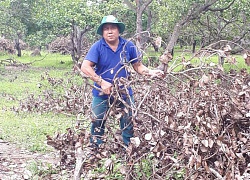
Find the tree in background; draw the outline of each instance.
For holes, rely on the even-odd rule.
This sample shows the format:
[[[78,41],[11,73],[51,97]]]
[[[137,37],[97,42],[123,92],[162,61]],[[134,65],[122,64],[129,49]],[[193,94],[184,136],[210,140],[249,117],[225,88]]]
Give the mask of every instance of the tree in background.
[[[124,0],[124,3],[132,10],[136,13],[136,45],[139,49],[143,49],[143,46],[147,38],[142,35],[145,35],[141,32],[143,32],[143,14],[145,14],[146,9],[153,0],[145,0],[147,1],[140,0],[136,0],[135,3],[128,0]],[[151,16],[149,16],[148,17],[149,23],[147,24],[148,26],[146,27],[150,27],[151,26],[150,24],[151,20]],[[150,15],[150,13],[148,14]]]
[[[0,22],[1,26],[0,27],[0,31],[2,38],[11,39],[14,43],[15,41],[15,47],[17,51],[17,55],[21,57],[21,51],[20,40],[24,38],[24,36],[28,29],[28,27],[26,26],[30,19],[30,11],[29,6],[18,1],[3,1],[5,2],[0,2],[0,12],[1,18]]]
[[[47,1],[37,0],[33,1],[29,0],[0,1],[1,8],[0,9],[1,18],[0,23],[0,33],[6,37],[13,39],[17,39],[17,32],[22,32],[20,38],[28,42],[30,46],[45,46],[57,37],[70,35],[72,28],[72,21],[82,29],[89,28],[84,35],[92,42],[99,38],[96,34],[96,29],[101,19],[104,15],[111,14],[115,15],[118,19],[126,24],[126,30],[123,35],[126,38],[130,38],[137,34],[137,46],[143,49],[149,38],[142,33],[147,30],[150,35],[161,36],[165,45],[166,52],[171,51],[178,41],[184,44],[191,44],[196,42],[203,46],[223,38],[229,40],[247,45],[249,40],[249,9],[248,11],[249,3],[247,0],[236,1],[218,0],[196,0],[198,1],[186,0],[182,1],[178,0],[122,0],[116,1],[112,0],[106,1],[94,0],[90,1],[74,0],[70,0]]]

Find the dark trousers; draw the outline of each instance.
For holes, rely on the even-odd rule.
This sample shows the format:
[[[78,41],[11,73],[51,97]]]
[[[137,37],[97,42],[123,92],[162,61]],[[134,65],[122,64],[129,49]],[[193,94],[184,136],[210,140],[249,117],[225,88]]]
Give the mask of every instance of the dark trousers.
[[[91,137],[90,141],[98,146],[102,143],[103,143],[102,136],[104,135],[105,127],[106,120],[103,119],[107,112],[109,108],[110,104],[112,104],[113,99],[104,99],[100,97],[93,97],[92,104],[92,114],[93,112],[92,118],[91,133]],[[127,146],[130,142],[130,138],[133,137],[133,125],[131,121],[131,117],[132,113],[130,109],[127,110],[129,111],[124,111],[123,115],[120,119],[120,128],[122,132],[122,137],[125,144]],[[134,103],[133,95],[129,98],[131,99],[127,98],[124,100],[130,105]],[[116,105],[121,108],[125,108],[124,104],[123,103],[119,101]],[[129,113],[124,113],[127,112]]]

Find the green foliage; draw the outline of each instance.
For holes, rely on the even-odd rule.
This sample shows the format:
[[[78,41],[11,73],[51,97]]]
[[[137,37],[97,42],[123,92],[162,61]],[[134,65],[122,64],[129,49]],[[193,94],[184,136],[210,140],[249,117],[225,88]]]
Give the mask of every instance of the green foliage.
[[[185,169],[181,169],[179,170],[173,174],[174,179],[177,180],[183,180],[185,177]]]
[[[136,31],[136,23],[135,25],[136,19],[136,13],[133,11],[123,3],[124,2],[120,0],[118,1],[112,0],[110,1],[104,1],[101,3],[97,3],[97,7],[96,7],[99,11],[100,14],[98,18],[100,18],[99,19],[95,25],[95,30],[99,26],[101,19],[103,16],[111,14],[117,17],[119,21],[124,22],[126,26],[126,28],[124,34],[126,34],[127,37],[130,37],[134,35]]]
[[[183,1],[176,1],[170,0],[170,1],[165,0],[163,1],[153,1],[152,5],[151,3],[150,5],[150,9],[154,9],[153,14],[154,12],[153,28],[153,32],[161,36],[161,37],[165,37],[172,32],[173,28],[178,21],[186,14],[190,7],[193,2],[194,1],[187,1],[189,0]]]
[[[71,31],[71,26],[73,22],[83,29],[87,27],[90,28],[86,35],[89,39],[94,40],[98,37],[96,34],[96,29],[104,15],[113,14],[121,21],[126,24],[126,30],[124,34],[128,39],[136,33],[136,14],[135,10],[131,10],[122,0],[116,1],[100,1],[96,0],[90,1],[75,0],[71,1],[67,0],[51,1],[33,1],[23,0],[19,1],[15,0],[13,1],[1,1],[0,16],[1,14],[0,27],[0,33],[12,39],[16,38],[17,31],[22,32],[22,39],[31,46],[43,46],[52,41],[55,37],[68,35]],[[206,38],[207,44],[221,39],[234,40],[245,34],[245,38],[249,38],[248,32],[249,28],[248,24],[249,20],[249,1],[244,0],[242,1],[235,1],[229,9],[218,12],[209,11],[204,14],[199,14],[199,12],[194,16],[199,18],[192,21],[185,26],[181,33],[181,38],[189,44],[195,39],[200,43],[202,38]],[[143,25],[143,30],[146,30],[148,17],[147,13],[150,11],[152,15],[152,23],[150,28],[153,33],[162,37],[166,41],[172,33],[176,23],[186,18],[187,14],[196,10],[204,4],[204,0],[198,0],[194,1],[188,0],[182,1],[164,0],[158,1],[152,1],[142,17]],[[219,0],[210,8],[215,9],[222,9],[229,5],[232,1],[223,0]],[[129,1],[129,2],[135,6],[135,1]]]
[[[6,38],[11,39],[16,39],[18,30],[19,31],[22,32],[26,32],[26,28],[25,24],[22,23],[22,19],[21,18],[16,16],[13,13],[12,15],[12,11],[9,6],[9,3],[6,2],[2,7],[1,5],[0,12],[0,17],[1,15],[0,24],[0,34],[5,36]]]
[[[114,154],[109,158],[105,158],[101,159],[99,163],[101,165],[97,167],[93,169],[92,169],[91,173],[93,174],[93,180],[95,176],[95,178],[99,178],[101,176],[106,179],[108,179],[123,180],[125,177],[125,175],[121,173],[121,169],[124,168],[125,168],[125,162],[122,161],[121,158],[117,158],[115,154]],[[107,162],[108,161],[110,162],[109,167]]]
[[[140,164],[136,164],[135,167],[135,173],[136,173],[138,178],[141,179],[145,179],[143,178],[149,179],[152,175],[153,171],[153,167],[154,165],[151,159],[150,158],[150,154],[147,158],[146,156],[144,159],[143,158]]]
[[[48,164],[44,165],[41,161],[31,161],[28,165],[28,170],[31,171],[32,175],[32,179],[37,179],[46,178],[47,175],[55,174],[59,172],[55,170],[52,166],[53,165]]]

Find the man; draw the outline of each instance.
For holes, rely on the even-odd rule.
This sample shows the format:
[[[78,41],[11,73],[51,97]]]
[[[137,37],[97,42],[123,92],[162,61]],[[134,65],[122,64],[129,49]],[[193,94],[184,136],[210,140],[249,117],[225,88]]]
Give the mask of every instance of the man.
[[[98,146],[103,142],[102,137],[104,133],[106,119],[104,119],[105,115],[109,108],[109,105],[113,103],[114,99],[110,96],[115,78],[127,78],[130,74],[124,66],[124,61],[131,64],[136,72],[143,75],[158,76],[162,76],[163,72],[159,70],[151,70],[142,64],[138,56],[137,50],[134,44],[130,41],[128,41],[120,37],[120,33],[123,33],[125,29],[125,25],[117,20],[113,15],[108,15],[103,18],[101,23],[96,32],[103,37],[93,44],[86,56],[82,64],[81,69],[90,79],[94,81],[97,88],[93,88],[92,113],[91,137],[90,141]],[[126,146],[130,143],[130,138],[133,137],[133,125],[131,121],[131,110],[122,116],[120,120],[120,126],[122,133],[123,140]],[[131,87],[126,89],[130,96],[124,95],[123,100],[130,105],[133,103],[133,93]],[[123,103],[119,101],[117,105],[122,108],[126,108]]]

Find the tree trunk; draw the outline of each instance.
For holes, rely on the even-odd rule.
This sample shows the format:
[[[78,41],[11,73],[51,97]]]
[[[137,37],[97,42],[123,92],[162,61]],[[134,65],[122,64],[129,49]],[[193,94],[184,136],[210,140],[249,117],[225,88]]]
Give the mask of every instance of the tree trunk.
[[[194,40],[192,46],[192,53],[195,53],[196,45],[196,40]]]
[[[174,46],[177,41],[178,38],[182,27],[178,24],[180,23],[177,23],[174,28],[173,33],[171,34],[169,42],[166,48],[164,53],[167,53],[165,54],[172,52]]]
[[[89,29],[89,27],[87,27],[83,30],[79,30],[81,29],[76,25],[75,25],[73,21],[72,26],[71,39],[72,45],[71,54],[72,60],[76,63],[78,63],[79,59],[81,58],[83,53],[82,44],[84,35]]]
[[[136,28],[136,34],[137,32],[136,40],[136,44],[137,48],[142,49],[142,33],[141,35],[142,29],[142,13],[140,9],[141,8],[137,8],[137,13]]]
[[[21,32],[17,32],[17,39],[15,41],[15,47],[17,51],[17,56],[20,57],[21,57],[21,52],[20,41],[19,41],[21,36]]]
[[[16,43],[17,55],[19,57],[21,57],[21,50],[19,41],[18,39]]]
[[[145,38],[143,37],[144,35],[142,34],[143,30],[142,23],[142,15],[145,10],[148,6],[153,0],[148,0],[145,2],[142,1],[144,0],[136,0],[136,7],[129,1],[128,0],[124,0],[124,3],[128,5],[129,8],[133,10],[136,14],[137,15],[136,26],[136,44],[137,48],[142,49],[145,42]],[[148,23],[147,27],[150,26]],[[151,22],[149,18],[149,23]],[[150,17],[150,14],[149,15]]]
[[[207,3],[201,4],[194,3],[194,4],[190,9],[186,15],[182,17],[182,19],[178,22],[176,24],[173,30],[173,32],[169,39],[169,42],[164,52],[163,57],[167,57],[169,57],[165,55],[171,54],[172,51],[176,43],[182,29],[185,25],[191,21],[200,17],[200,14],[204,13],[208,11],[214,11],[214,12],[223,10],[228,8],[233,4],[235,0],[232,1],[228,6],[221,9],[213,9],[210,7],[218,1],[219,0],[209,0],[205,2]],[[163,70],[166,72],[167,62],[168,64],[169,60],[168,58],[164,60],[160,60],[162,63],[159,68]],[[161,58],[159,59],[163,59],[165,58]]]

